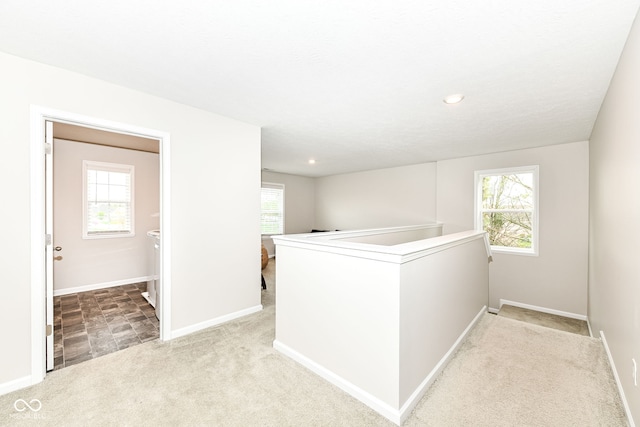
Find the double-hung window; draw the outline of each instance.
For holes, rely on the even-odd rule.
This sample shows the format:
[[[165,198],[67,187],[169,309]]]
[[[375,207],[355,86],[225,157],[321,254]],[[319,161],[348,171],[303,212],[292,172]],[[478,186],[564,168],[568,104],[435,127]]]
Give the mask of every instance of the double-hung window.
[[[261,235],[275,235],[284,233],[284,184],[269,183],[263,182],[261,192]]]
[[[84,160],[83,165],[83,238],[89,238],[131,237],[135,235],[134,230],[134,166],[90,161]]]
[[[530,255],[537,255],[538,251],[538,165],[505,169],[475,171],[475,196],[476,204],[475,229],[487,231],[492,250],[499,252],[516,253]]]

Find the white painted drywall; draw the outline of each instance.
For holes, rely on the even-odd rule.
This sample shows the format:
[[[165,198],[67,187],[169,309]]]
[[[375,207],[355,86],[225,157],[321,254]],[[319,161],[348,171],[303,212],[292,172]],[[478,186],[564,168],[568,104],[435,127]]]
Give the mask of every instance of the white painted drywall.
[[[386,232],[366,234],[353,237],[348,237],[332,239],[332,241],[370,244],[388,246],[400,245],[405,243],[418,241],[442,235],[442,226],[434,224],[429,228],[421,228],[410,230],[394,232]]]
[[[397,408],[399,381],[399,295],[398,288],[399,276],[397,264],[331,253],[278,245],[278,256],[276,304],[278,308],[276,315],[276,340],[393,407]]]
[[[594,334],[604,331],[631,413],[636,423],[640,422],[640,386],[635,386],[632,377],[632,357],[640,365],[640,193],[640,98],[640,23],[637,17],[590,138],[590,232],[589,269],[589,317]]]
[[[63,259],[54,262],[54,293],[58,294],[62,293],[77,292],[76,288],[97,287],[115,282],[124,283],[135,283],[136,279],[151,275],[153,271],[149,268],[150,258],[153,254],[150,249],[150,241],[146,234],[148,230],[160,229],[159,210],[160,183],[159,168],[159,154],[57,139],[54,144],[54,246],[59,246],[63,249],[55,254]],[[132,165],[134,166],[134,208],[135,236],[103,239],[82,239],[83,213],[83,160]]]
[[[0,332],[4,347],[12,350],[3,354],[0,370],[0,387],[23,383],[31,374],[31,332],[30,161],[30,106],[34,105],[170,133],[172,248],[172,330],[186,328],[250,308],[260,307],[260,210],[260,128],[255,126],[75,73],[0,53],[0,94],[0,114],[2,118],[0,141],[3,151],[0,157],[0,179],[2,183],[3,207],[0,211],[2,230],[0,281],[3,293],[0,303]]]
[[[435,220],[436,212],[435,206],[436,196],[436,163],[425,163],[416,165],[317,178],[315,192],[316,199],[315,228],[347,230],[423,224]]]
[[[337,385],[389,419],[397,423],[407,416],[438,372],[438,365],[478,314],[486,309],[488,294],[488,262],[484,233],[470,232],[418,241],[393,247],[347,242],[332,238],[333,233],[303,236],[281,236],[275,239],[278,253],[275,348]],[[389,230],[368,230],[362,234],[379,235]]]
[[[480,238],[432,254],[401,265],[399,284],[400,298],[400,379],[399,400],[401,404],[407,402],[454,344],[456,340],[470,324],[487,303],[489,283],[489,268],[484,238]]]
[[[262,181],[266,182],[283,184],[285,188],[285,234],[293,234],[310,232],[314,226],[315,208],[315,182],[314,178],[285,174],[267,171],[262,171]]]
[[[285,186],[285,234],[294,234],[310,232],[314,228],[315,212],[315,179],[313,178],[280,173],[268,171],[262,171],[262,181],[266,182],[282,184]],[[270,257],[275,256],[275,246],[271,238],[264,236],[262,241],[266,248]]]
[[[539,165],[539,257],[498,253],[493,254],[493,262],[490,266],[490,307],[499,309],[499,300],[504,299],[585,316],[587,308],[588,207],[589,159],[588,141],[442,161],[437,163],[437,220],[445,224],[445,234],[474,228],[474,171],[530,165]]]

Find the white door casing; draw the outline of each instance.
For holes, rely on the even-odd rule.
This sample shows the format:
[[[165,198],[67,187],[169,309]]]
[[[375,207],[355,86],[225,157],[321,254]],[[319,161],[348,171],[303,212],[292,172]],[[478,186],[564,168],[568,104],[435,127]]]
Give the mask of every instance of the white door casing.
[[[54,369],[54,329],[53,294],[53,284],[54,276],[53,271],[54,253],[53,218],[53,122],[49,121],[45,121],[45,138],[44,142],[45,146],[45,232],[46,236],[45,243],[46,261],[45,259],[46,271],[45,297],[46,311],[46,371],[50,371]]]
[[[124,133],[159,140],[160,154],[160,227],[162,238],[160,275],[163,285],[160,301],[162,314],[160,321],[160,340],[166,341],[171,339],[171,251],[170,137],[169,133],[48,108],[32,104],[30,125],[31,131],[30,138],[31,156],[30,173],[31,189],[30,194],[31,210],[30,214],[31,234],[31,385],[41,382],[46,374],[49,352],[53,361],[53,329],[51,336],[51,349],[48,349],[49,343],[47,339],[47,318],[51,312],[51,328],[53,328],[53,267],[53,241],[47,246],[47,184],[53,180],[46,177],[52,166],[47,167],[45,162],[52,161],[52,156],[45,156],[45,129],[47,121],[67,123],[80,126],[90,127],[111,132]],[[47,280],[50,268],[52,280]],[[46,309],[51,299],[51,310]],[[50,227],[52,232],[53,216]]]

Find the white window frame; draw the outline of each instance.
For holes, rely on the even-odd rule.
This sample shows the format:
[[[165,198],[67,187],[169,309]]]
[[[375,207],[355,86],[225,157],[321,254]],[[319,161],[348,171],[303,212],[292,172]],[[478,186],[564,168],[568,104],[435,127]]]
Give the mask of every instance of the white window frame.
[[[261,191],[265,188],[277,189],[282,190],[282,221],[281,219],[282,227],[282,232],[280,233],[272,234],[266,233],[262,233],[262,217],[261,220],[261,236],[270,236],[280,234],[285,234],[285,185],[280,183],[262,182]],[[262,211],[262,206],[261,209]]]
[[[492,252],[532,256],[538,256],[539,252],[539,166],[537,165],[526,166],[507,168],[475,171],[474,210],[474,228],[479,231],[484,231],[483,226],[482,215],[485,210],[482,207],[482,184],[484,177],[488,176],[503,175],[509,175],[523,173],[532,173],[533,191],[533,209],[525,211],[532,211],[532,243],[531,248],[517,248],[491,245]]]
[[[83,222],[82,239],[99,239],[112,238],[135,237],[135,167],[131,165],[120,164],[83,160],[83,193],[82,197],[83,203]],[[88,170],[95,170],[111,172],[125,173],[129,174],[130,180],[129,184],[130,188],[129,215],[130,230],[126,231],[115,231],[93,232],[89,231],[88,216],[89,212],[88,205]]]

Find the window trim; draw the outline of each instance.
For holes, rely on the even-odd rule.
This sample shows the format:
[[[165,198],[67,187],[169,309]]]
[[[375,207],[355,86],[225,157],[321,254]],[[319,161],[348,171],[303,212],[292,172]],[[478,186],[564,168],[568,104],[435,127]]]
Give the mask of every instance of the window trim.
[[[124,238],[135,237],[135,166],[131,165],[93,161],[89,160],[83,160],[82,196],[83,206],[82,218],[83,222],[82,239],[97,239]],[[88,170],[97,170],[124,173],[128,173],[130,178],[130,206],[129,210],[130,216],[130,230],[125,232],[117,231],[111,231],[96,233],[90,233],[88,230],[88,210],[87,187],[87,174]]]
[[[539,256],[539,165],[523,166],[497,169],[479,170],[475,171],[474,175],[475,179],[474,192],[474,229],[478,231],[484,231],[482,217],[483,210],[481,209],[482,201],[482,193],[481,186],[483,178],[488,176],[518,174],[519,173],[532,173],[533,188],[532,231],[532,244],[530,249],[524,248],[515,248],[491,245],[491,252],[529,256]]]
[[[276,235],[285,234],[285,208],[286,204],[285,199],[285,185],[281,183],[265,182],[261,182],[261,193],[263,188],[279,189],[282,190],[282,233],[272,233],[270,234],[266,233],[262,233],[262,216],[261,219],[261,236],[268,237]],[[261,207],[261,215],[262,213],[262,205]]]

